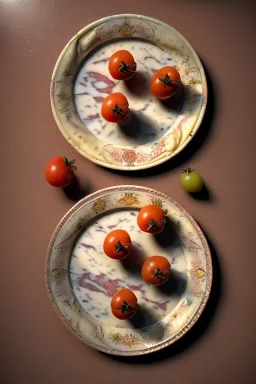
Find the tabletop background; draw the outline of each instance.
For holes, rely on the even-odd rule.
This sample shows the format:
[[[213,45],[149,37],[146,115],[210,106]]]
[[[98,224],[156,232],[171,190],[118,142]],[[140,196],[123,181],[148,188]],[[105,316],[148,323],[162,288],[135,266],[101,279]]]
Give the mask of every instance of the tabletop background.
[[[83,383],[92,380],[95,384],[136,382],[136,375],[149,384],[157,382],[202,383],[253,383],[256,378],[254,357],[255,261],[254,243],[255,191],[255,90],[255,8],[253,1],[167,0],[128,1],[72,0],[0,0],[0,65],[1,157],[2,161],[0,197],[1,205],[1,269],[0,292],[1,296],[0,337],[1,364],[0,379],[3,384],[48,384]],[[84,345],[64,327],[54,312],[47,296],[44,279],[44,265],[47,246],[51,235],[61,218],[79,198],[98,189],[120,184],[144,185],[162,191],[184,206],[201,225],[211,246],[214,272],[213,290],[208,304],[200,320],[186,336],[175,344],[159,353],[132,359],[107,356]],[[209,88],[209,96],[206,115],[197,135],[185,150],[174,159],[152,170],[130,173],[107,170],[88,161],[69,146],[59,131],[52,115],[49,98],[50,78],[56,61],[65,44],[76,32],[89,23],[105,16],[122,13],[143,14],[157,18],[173,26],[188,39],[200,57],[206,69]],[[77,159],[80,188],[66,192],[51,187],[44,181],[44,168],[47,161],[57,154]],[[185,193],[179,185],[179,176],[182,168],[189,165],[196,168],[204,177],[208,191],[196,200]]]

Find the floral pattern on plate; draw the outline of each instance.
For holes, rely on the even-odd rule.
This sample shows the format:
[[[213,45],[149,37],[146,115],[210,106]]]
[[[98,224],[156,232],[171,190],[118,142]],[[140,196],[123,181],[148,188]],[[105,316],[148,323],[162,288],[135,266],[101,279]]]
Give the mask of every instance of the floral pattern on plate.
[[[143,187],[127,186],[118,186],[99,191],[83,199],[66,214],[59,224],[53,235],[49,245],[46,262],[46,280],[49,296],[57,313],[70,330],[81,340],[91,346],[107,353],[122,355],[135,355],[149,353],[165,347],[174,342],[189,330],[201,314],[210,294],[212,275],[211,255],[205,237],[195,221],[181,206],[167,196],[157,191]],[[101,243],[96,243],[101,236],[105,236],[104,231],[109,230],[115,225],[131,226],[136,218],[136,210],[148,204],[154,203],[167,211],[167,219],[171,224],[171,230],[175,232],[178,237],[172,237],[171,232],[167,237],[170,242],[166,246],[166,256],[172,258],[174,276],[186,276],[186,284],[180,292],[174,286],[175,298],[171,290],[165,297],[166,292],[160,292],[160,299],[168,297],[168,305],[157,302],[163,306],[158,309],[154,305],[150,292],[143,287],[143,281],[128,271],[128,276],[123,266],[119,266],[113,276],[109,275],[110,267],[108,259],[101,250]],[[126,279],[125,284],[130,284],[140,298],[144,310],[150,308],[146,322],[140,320],[139,316],[134,324],[124,323],[115,323],[107,313],[108,304],[100,292],[108,292],[109,298],[118,286],[124,284],[122,279]],[[152,237],[149,242],[141,238],[146,253],[151,246]],[[102,265],[95,268],[90,258],[92,254]],[[130,227],[136,242],[136,229]],[[102,308],[102,313],[97,312],[97,304]],[[95,309],[87,307],[94,303]],[[130,221],[126,220],[127,215],[131,216]],[[119,216],[121,211],[125,217]],[[92,233],[101,234],[96,236]]]
[[[164,162],[174,156],[184,148],[194,135],[199,127],[205,112],[207,97],[207,85],[204,70],[200,61],[190,44],[173,28],[157,20],[145,16],[131,15],[120,15],[105,18],[89,25],[80,31],[67,45],[61,54],[53,72],[51,86],[51,100],[52,110],[56,121],[62,133],[71,145],[85,157],[103,166],[115,169],[131,170],[148,168]],[[144,47],[143,61],[148,69],[144,73],[148,78],[142,87],[148,83],[151,74],[158,68],[167,64],[176,66],[181,75],[183,84],[182,91],[179,96],[172,98],[172,105],[165,107],[150,95],[142,96],[135,95],[121,82],[112,81],[107,70],[107,63],[112,44],[117,44],[116,47],[128,45],[138,53],[138,40]],[[133,120],[127,123],[125,130],[135,127],[128,135],[118,128],[113,129],[113,125],[104,123],[100,114],[100,107],[104,97],[115,91],[128,92],[134,111]],[[74,93],[75,83],[79,77],[79,92]],[[143,73],[143,64],[138,63],[138,68],[141,64],[139,73]],[[78,107],[78,101],[81,97],[82,108]],[[86,63],[82,74],[81,63]],[[90,64],[91,56],[97,58]],[[117,38],[120,44],[114,43]],[[87,61],[90,66],[86,69]]]

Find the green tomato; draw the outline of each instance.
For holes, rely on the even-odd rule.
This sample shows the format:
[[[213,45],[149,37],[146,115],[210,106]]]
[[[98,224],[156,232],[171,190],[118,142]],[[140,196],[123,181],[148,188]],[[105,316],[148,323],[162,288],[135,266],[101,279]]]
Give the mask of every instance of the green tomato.
[[[198,192],[202,189],[203,185],[203,180],[201,176],[194,170],[196,169],[188,168],[184,170],[183,169],[181,176],[181,184],[185,191],[192,193],[194,192]]]

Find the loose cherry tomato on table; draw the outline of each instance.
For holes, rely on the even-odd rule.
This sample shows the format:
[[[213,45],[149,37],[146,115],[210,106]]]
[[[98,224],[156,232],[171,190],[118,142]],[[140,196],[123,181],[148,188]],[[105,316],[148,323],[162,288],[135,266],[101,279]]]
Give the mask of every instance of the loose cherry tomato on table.
[[[113,315],[119,319],[122,320],[130,319],[131,318],[135,315],[138,308],[138,301],[136,296],[131,290],[126,288],[122,288],[114,295],[111,301],[111,307]]]
[[[165,283],[168,279],[170,275],[171,265],[167,259],[165,257],[161,256],[150,256],[144,263],[141,271],[143,280],[148,283],[154,285],[161,285]]]
[[[135,60],[134,62],[134,58],[130,52],[126,50],[119,50],[112,55],[109,61],[109,71],[112,77],[117,80],[126,80],[131,78],[134,74],[137,66]]]
[[[131,251],[132,246],[131,239],[128,233],[124,230],[119,229],[121,230],[114,230],[109,233],[106,237],[103,244],[103,249],[106,255],[113,259],[123,259],[129,255]]]
[[[103,118],[109,122],[117,123],[122,121],[125,120],[129,111],[129,104],[127,99],[122,93],[116,92],[117,93],[113,93],[105,98],[102,104],[101,111]]]
[[[194,170],[196,169],[188,168],[186,169],[184,169],[181,174],[181,184],[184,189],[188,192],[193,193],[198,192],[202,189],[203,185],[203,180],[201,176]]]
[[[69,185],[73,180],[75,176],[74,172],[78,169],[76,167],[74,164],[76,160],[72,160],[70,161],[65,157],[55,157],[48,162],[45,169],[45,177],[48,183],[53,186],[55,187],[59,187],[63,188]]]
[[[165,213],[161,208],[155,205],[150,205],[143,207],[139,212],[139,213],[137,217],[137,221],[139,228],[143,231],[148,233],[155,234],[159,233],[162,231],[164,227],[166,222]]]
[[[174,67],[170,66],[165,66],[153,74],[150,85],[150,90],[152,94],[160,99],[165,99],[171,97],[176,92],[179,87],[181,83],[181,81],[179,73]]]

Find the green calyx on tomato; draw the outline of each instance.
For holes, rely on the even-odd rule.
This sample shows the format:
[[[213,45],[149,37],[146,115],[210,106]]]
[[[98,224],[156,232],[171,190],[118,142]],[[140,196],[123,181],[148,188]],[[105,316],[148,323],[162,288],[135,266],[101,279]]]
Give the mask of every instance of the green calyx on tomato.
[[[150,221],[149,225],[148,226],[147,231],[151,230],[153,228],[158,228],[158,225],[157,224],[162,222],[165,223],[166,223],[166,219],[161,220],[157,221],[156,221],[152,218]]]
[[[193,168],[188,167],[188,168],[183,169],[182,172],[183,173],[190,173],[195,171],[195,169]]]
[[[77,171],[77,168],[74,164],[76,160],[77,159],[74,159],[70,161],[65,157],[63,157],[65,165],[71,168],[74,172]]]
[[[123,108],[126,108],[130,105],[124,105],[126,106],[119,107],[117,103],[113,109],[112,107],[112,110],[114,114],[115,115],[116,115],[120,114],[125,116],[126,114],[123,110]]]
[[[171,85],[172,82],[181,82],[181,80],[174,80],[170,79],[169,75],[167,73],[165,77],[166,78],[159,78],[160,81],[163,82],[164,86],[165,89],[166,87]]]
[[[157,269],[155,270],[153,276],[156,280],[157,279],[159,278],[164,280],[168,278],[168,276],[166,276],[165,277],[164,272],[171,269],[172,268],[166,268],[168,269],[160,270],[159,268],[155,268]]]
[[[132,62],[127,64],[123,61],[122,61],[119,68],[119,71],[123,73],[134,73],[136,69],[134,69],[134,70],[129,67],[134,66],[136,66],[136,62]]]
[[[135,313],[136,311],[132,309],[131,305],[129,304],[125,301],[124,300],[120,308],[116,308],[120,310],[121,310],[122,313],[124,313],[128,311],[133,312]]]
[[[131,245],[131,243],[122,244],[119,240],[115,245],[116,251],[118,253],[123,250],[124,247],[128,245]]]

